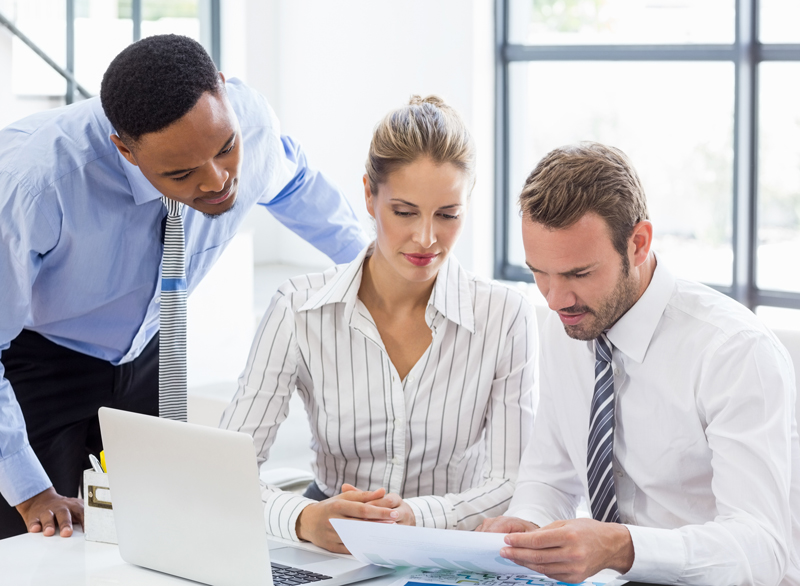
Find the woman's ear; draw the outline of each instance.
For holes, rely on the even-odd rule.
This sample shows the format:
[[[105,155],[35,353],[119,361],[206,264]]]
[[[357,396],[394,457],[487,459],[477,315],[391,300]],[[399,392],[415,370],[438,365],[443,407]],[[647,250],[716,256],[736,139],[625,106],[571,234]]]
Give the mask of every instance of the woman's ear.
[[[365,194],[365,201],[368,213],[374,218],[375,218],[374,204],[373,200],[374,196],[371,190],[369,181],[366,173],[363,177],[363,181]]]

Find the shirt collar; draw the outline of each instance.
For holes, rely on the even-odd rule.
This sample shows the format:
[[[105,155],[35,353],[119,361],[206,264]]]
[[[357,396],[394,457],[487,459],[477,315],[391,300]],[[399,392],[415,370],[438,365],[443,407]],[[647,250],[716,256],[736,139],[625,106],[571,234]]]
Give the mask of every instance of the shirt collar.
[[[469,284],[469,276],[451,254],[439,270],[428,304],[428,313],[433,308],[446,318],[474,333],[475,329],[473,304]],[[375,243],[373,242],[362,250],[358,257],[348,264],[302,306],[298,311],[306,311],[316,309],[328,304],[345,303],[345,317],[349,323],[354,310],[362,276],[364,260],[373,253]]]
[[[162,194],[145,178],[138,166],[131,164],[123,157],[121,153],[117,153],[121,159],[121,163],[129,183],[134,200],[137,205],[141,205],[161,198]]]
[[[639,363],[643,362],[645,355],[668,303],[672,296],[675,285],[675,278],[663,263],[659,262],[656,255],[656,266],[651,280],[646,290],[637,302],[608,330],[607,335],[612,344],[627,356]]]

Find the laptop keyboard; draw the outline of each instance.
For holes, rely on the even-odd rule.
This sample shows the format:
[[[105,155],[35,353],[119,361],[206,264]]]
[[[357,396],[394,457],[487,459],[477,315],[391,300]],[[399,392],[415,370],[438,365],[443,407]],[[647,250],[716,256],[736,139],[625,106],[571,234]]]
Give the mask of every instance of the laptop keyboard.
[[[297,586],[303,584],[330,579],[333,577],[307,571],[297,568],[282,565],[271,562],[272,572],[273,584],[285,586]]]

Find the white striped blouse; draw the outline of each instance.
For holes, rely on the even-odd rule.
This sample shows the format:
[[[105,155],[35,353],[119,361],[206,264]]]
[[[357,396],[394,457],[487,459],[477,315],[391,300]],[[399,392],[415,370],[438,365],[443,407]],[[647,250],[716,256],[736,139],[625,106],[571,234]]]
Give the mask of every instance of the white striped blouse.
[[[291,393],[296,389],[304,402],[312,430],[313,468],[320,489],[330,497],[339,493],[344,482],[366,491],[383,487],[402,496],[411,507],[420,527],[474,529],[484,518],[503,514],[513,494],[521,453],[530,436],[534,398],[534,375],[537,338],[534,311],[521,293],[470,274],[451,255],[439,271],[425,315],[432,332],[432,343],[404,379],[400,380],[368,311],[358,297],[364,259],[372,250],[370,245],[352,263],[335,266],[324,273],[293,277],[278,289],[259,327],[237,392],[223,416],[221,426],[253,435],[259,465],[267,459],[278,428],[287,415]],[[262,490],[268,532],[297,541],[295,525],[302,508],[315,501],[265,485]]]

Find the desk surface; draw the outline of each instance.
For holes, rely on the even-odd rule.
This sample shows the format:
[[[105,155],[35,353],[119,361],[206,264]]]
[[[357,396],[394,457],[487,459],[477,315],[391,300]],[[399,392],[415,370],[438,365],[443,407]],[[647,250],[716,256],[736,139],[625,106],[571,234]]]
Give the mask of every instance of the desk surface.
[[[83,533],[78,528],[71,538],[50,537],[46,538],[39,534],[26,534],[0,541],[0,583],[16,586],[148,586],[161,586],[194,585],[198,583],[128,564],[122,560],[117,546],[85,541]],[[371,586],[388,586],[403,574],[396,573],[360,583]]]

